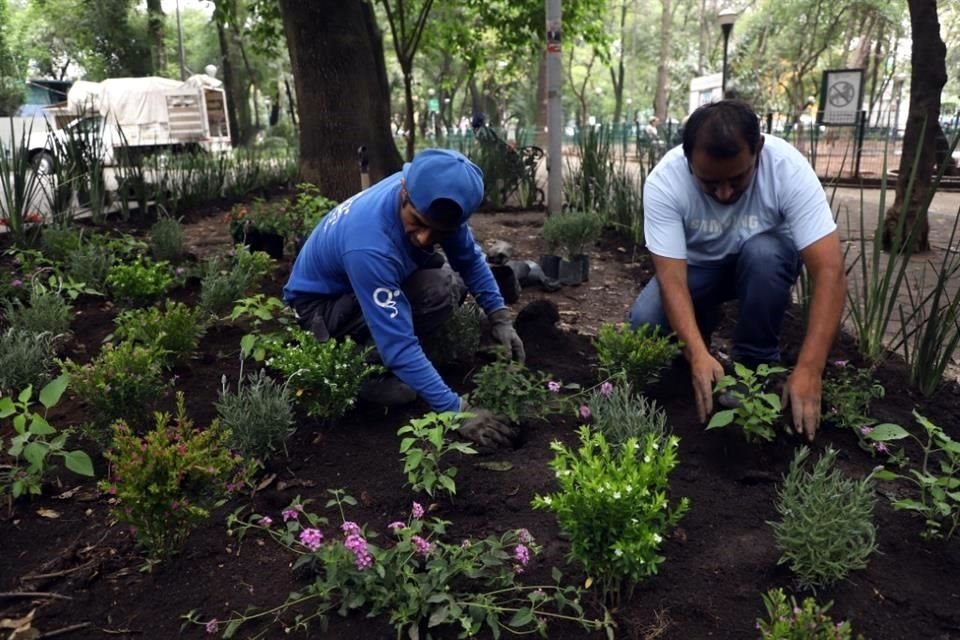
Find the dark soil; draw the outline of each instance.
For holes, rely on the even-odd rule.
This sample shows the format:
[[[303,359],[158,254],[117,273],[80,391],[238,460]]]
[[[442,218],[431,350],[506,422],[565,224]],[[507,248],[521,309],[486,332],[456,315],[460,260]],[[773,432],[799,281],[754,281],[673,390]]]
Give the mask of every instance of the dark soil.
[[[66,474],[39,499],[16,503],[11,517],[0,520],[0,619],[20,617],[35,609],[33,626],[45,633],[88,623],[58,637],[166,639],[181,637],[182,614],[196,608],[204,618],[226,618],[232,610],[276,605],[308,582],[290,569],[291,555],[269,541],[250,536],[241,543],[228,536],[223,522],[229,512],[251,503],[249,497],[235,499],[192,535],[183,553],[150,574],[137,571],[144,563],[128,532],[110,521],[108,496],[98,494],[94,484]],[[777,484],[799,442],[787,434],[768,446],[747,445],[733,429],[705,432],[697,420],[686,368],[679,362],[649,392],[666,410],[673,430],[681,438],[680,463],[672,477],[672,494],[690,497],[691,509],[664,545],[660,574],[637,587],[634,597],[615,612],[621,638],[756,638],[755,619],[764,613],[760,595],[773,586],[791,587],[788,568],[777,565],[779,554],[766,521],[774,519]],[[348,515],[377,529],[405,516],[414,497],[405,487],[395,430],[427,409],[420,403],[398,412],[362,405],[332,426],[304,419],[289,444],[290,458],[273,460],[266,472],[277,478],[252,499],[253,510],[275,516],[298,495],[322,506],[328,489],[344,488],[360,502]],[[834,600],[834,619],[852,619],[855,629],[871,639],[960,639],[960,544],[921,541],[921,523],[905,513],[894,513],[883,496],[875,509],[880,544],[868,567],[833,589],[817,594],[821,601]],[[530,509],[531,498],[553,489],[549,445],[553,439],[574,443],[576,420],[563,416],[528,425],[524,445],[485,458],[513,463],[510,471],[496,472],[474,467],[475,459],[461,460],[456,503],[440,501],[430,507],[434,514],[452,521],[451,539],[502,532],[508,528],[527,527],[545,548],[526,580],[546,580],[552,566],[563,567],[569,580],[583,583],[583,573],[565,563],[566,545],[551,514]],[[565,328],[579,323],[592,334],[598,321],[620,321],[649,269],[642,255],[616,249],[620,243],[608,241],[590,257],[596,274],[589,285],[552,294],[525,291],[515,309],[542,297],[559,303],[558,325],[542,305],[531,308],[516,322],[532,366],[566,382],[596,383],[595,357],[590,338]],[[195,360],[177,372],[176,387],[186,393],[189,414],[200,425],[213,419],[221,375],[237,380],[242,328],[224,325],[209,331]],[[903,369],[893,362],[877,373],[887,392],[872,411],[878,419],[912,425],[913,406],[958,437],[960,432],[960,392],[950,383],[929,401],[912,396]],[[101,300],[91,299],[79,303],[69,355],[84,360],[94,355],[111,329],[116,309]],[[842,450],[843,469],[856,476],[866,475],[879,462],[858,448],[854,435],[826,426],[817,438],[816,449],[831,445]],[[311,631],[310,638],[393,638],[388,621],[333,617],[327,632]],[[86,409],[75,400],[66,399],[51,418],[59,426],[82,423]],[[538,231],[537,214],[516,214],[518,233],[532,238]],[[263,290],[277,296],[290,266],[282,263]],[[788,317],[785,346],[800,344],[803,327]],[[461,390],[469,367],[442,371],[446,380]],[[550,629],[549,638],[589,637],[576,626]],[[851,341],[844,337],[831,355],[857,360]],[[722,349],[732,331],[732,314],[712,343]],[[1,592],[51,592],[63,597],[10,598]],[[220,218],[197,216],[196,223],[213,234]],[[197,294],[195,284],[174,297],[191,301]],[[182,637],[207,637],[201,628],[184,630]],[[172,393],[159,400],[158,407],[172,409]],[[266,638],[291,637],[275,627]],[[480,239],[485,220],[476,223]]]

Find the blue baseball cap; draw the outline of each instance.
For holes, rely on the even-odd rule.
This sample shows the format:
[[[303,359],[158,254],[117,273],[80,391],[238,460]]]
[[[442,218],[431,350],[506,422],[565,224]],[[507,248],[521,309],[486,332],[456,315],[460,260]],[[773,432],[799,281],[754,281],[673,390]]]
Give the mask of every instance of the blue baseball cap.
[[[426,149],[415,156],[412,162],[403,164],[403,173],[407,192],[413,207],[426,218],[442,227],[455,227],[465,223],[482,202],[484,197],[483,172],[460,152],[444,149]],[[447,201],[452,201],[457,207],[451,207]]]

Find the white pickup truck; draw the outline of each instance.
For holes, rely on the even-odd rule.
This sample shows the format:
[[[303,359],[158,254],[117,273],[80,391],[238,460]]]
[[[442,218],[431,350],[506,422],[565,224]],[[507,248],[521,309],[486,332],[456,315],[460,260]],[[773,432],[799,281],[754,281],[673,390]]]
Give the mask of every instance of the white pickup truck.
[[[105,164],[115,164],[116,149],[124,145],[143,154],[161,151],[203,150],[212,152],[228,150],[231,146],[225,94],[219,81],[206,75],[196,75],[183,82],[157,77],[109,79],[98,83],[77,81],[68,92],[67,101],[47,108],[48,121],[56,122],[59,128],[34,127],[27,144],[30,160],[37,171],[47,173],[53,171],[58,145],[55,136],[64,140],[72,129],[80,139],[88,139],[89,134],[102,137]]]

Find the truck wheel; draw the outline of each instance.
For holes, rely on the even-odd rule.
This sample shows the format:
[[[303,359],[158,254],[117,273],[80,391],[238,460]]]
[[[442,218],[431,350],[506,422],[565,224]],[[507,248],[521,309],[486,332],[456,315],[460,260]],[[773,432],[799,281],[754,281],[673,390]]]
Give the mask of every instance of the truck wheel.
[[[53,173],[55,169],[55,164],[53,156],[49,153],[45,151],[35,153],[31,160],[34,171],[38,174],[43,175],[49,175]]]

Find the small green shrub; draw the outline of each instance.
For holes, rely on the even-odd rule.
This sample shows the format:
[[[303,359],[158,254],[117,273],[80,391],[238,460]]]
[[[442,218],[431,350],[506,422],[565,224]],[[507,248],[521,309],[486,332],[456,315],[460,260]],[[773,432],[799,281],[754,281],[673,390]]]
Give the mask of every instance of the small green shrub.
[[[379,366],[367,364],[366,358],[367,350],[358,348],[350,338],[318,342],[312,334],[295,327],[288,327],[285,340],[282,333],[266,344],[268,356],[266,364],[280,373],[295,390],[295,396],[302,399],[306,404],[308,414],[315,417],[328,418],[340,416],[354,405],[362,383],[369,376],[381,370]]]
[[[781,589],[774,589],[763,595],[763,600],[767,613],[767,619],[757,619],[757,628],[760,632],[762,640],[864,640],[861,634],[854,635],[850,622],[834,623],[828,613],[833,603],[821,606],[811,597],[805,599],[800,607],[795,598],[791,596],[788,601],[787,597]]]
[[[594,342],[600,364],[601,372],[606,376],[611,377],[623,375],[627,380],[641,388],[651,385],[658,380],[663,369],[667,367],[679,353],[682,345],[670,335],[661,335],[659,327],[643,325],[634,330],[624,324],[604,324],[599,328],[598,335]]]
[[[0,395],[8,395],[31,385],[37,387],[48,381],[55,367],[56,349],[54,335],[47,333],[35,333],[19,329],[10,328],[0,334]]]
[[[111,266],[106,280],[111,296],[115,299],[124,303],[139,306],[150,304],[164,294],[173,283],[173,278],[168,263],[164,261],[149,264],[139,259],[130,263],[118,263]]]
[[[431,412],[421,418],[412,420],[398,430],[397,435],[401,436],[400,452],[404,457],[404,472],[413,491],[424,491],[432,498],[439,487],[451,497],[456,494],[455,477],[457,473],[457,467],[451,465],[441,470],[441,458],[453,452],[469,455],[476,454],[476,450],[464,443],[451,440],[449,436],[458,431],[465,416],[452,412],[437,413]]]
[[[229,452],[227,445],[229,434],[215,423],[203,431],[195,429],[185,413],[183,393],[177,395],[177,415],[171,425],[169,414],[155,414],[155,428],[142,437],[138,436],[122,421],[115,424],[113,446],[104,455],[111,464],[114,476],[101,482],[101,490],[116,496],[117,504],[111,514],[120,522],[129,526],[136,539],[154,562],[167,558],[180,548],[192,529],[210,516],[210,510],[243,484],[237,474],[242,471],[242,458]]]
[[[243,297],[258,281],[272,270],[272,260],[263,252],[250,252],[241,245],[237,245],[234,258],[231,263],[221,257],[215,257],[203,264],[202,271],[200,306],[209,314],[215,316],[223,316],[232,310],[235,302]]]
[[[640,439],[650,433],[659,436],[665,436],[668,430],[666,413],[656,402],[635,394],[629,382],[618,381],[617,383],[606,381],[590,394],[587,405],[594,429],[602,433],[609,443],[620,445],[631,437]]]
[[[35,283],[30,293],[29,304],[25,304],[17,298],[3,300],[4,312],[7,325],[11,328],[36,334],[43,333],[48,333],[56,337],[69,331],[72,320],[72,308],[61,296],[57,291],[40,286]]]
[[[852,571],[866,567],[869,556],[877,549],[873,513],[875,499],[872,477],[857,480],[849,479],[834,467],[838,453],[829,447],[816,463],[811,473],[803,467],[811,451],[805,445],[797,451],[778,495],[777,510],[781,517],[778,522],[768,522],[773,529],[777,543],[783,553],[779,563],[789,565],[801,589],[814,590],[830,586],[848,575]]]
[[[462,305],[455,306],[446,322],[431,336],[421,339],[421,343],[427,357],[435,364],[449,364],[465,362],[472,362],[479,348],[481,333],[481,315],[478,306],[470,301]]]
[[[83,283],[88,287],[101,293],[106,291],[106,281],[111,268],[116,260],[113,253],[101,246],[91,243],[86,243],[66,255],[65,264],[66,273],[75,281]]]
[[[205,322],[206,315],[202,309],[188,306],[182,303],[168,301],[163,311],[156,307],[123,311],[115,320],[116,329],[113,335],[121,340],[135,342],[154,349],[170,365],[182,364],[195,352],[206,329]]]
[[[82,236],[82,231],[78,228],[66,226],[48,226],[43,229],[41,237],[41,250],[46,257],[55,262],[63,262],[70,253],[81,247],[83,241]]]
[[[547,509],[554,513],[562,530],[570,535],[570,555],[582,565],[587,575],[599,582],[605,599],[614,606],[619,602],[625,586],[629,597],[635,584],[656,573],[658,565],[665,559],[658,551],[664,538],[689,508],[688,499],[682,498],[673,509],[669,503],[669,474],[677,464],[678,437],[672,436],[663,438],[651,433],[641,439],[629,438],[619,448],[613,449],[603,436],[584,426],[579,429],[580,449],[574,452],[555,440],[550,447],[556,454],[550,465],[556,475],[559,491],[545,496],[537,496],[533,502],[534,509]]]
[[[151,253],[156,260],[177,263],[184,254],[184,244],[183,227],[178,219],[171,216],[161,216],[150,230],[150,241]]]
[[[166,385],[162,377],[162,359],[153,348],[124,342],[117,345],[105,344],[100,354],[91,362],[85,365],[79,365],[70,360],[64,361],[64,367],[71,375],[73,389],[79,398],[91,406],[94,414],[93,424],[88,427],[88,435],[102,445],[108,444],[110,436],[109,427],[114,422],[120,420],[135,428],[146,426],[151,408]]]
[[[885,390],[883,386],[876,382],[874,370],[870,368],[859,369],[845,362],[835,362],[836,372],[825,379],[822,386],[823,401],[825,406],[823,418],[838,427],[853,430],[860,442],[862,448],[875,453],[873,445],[866,437],[865,433],[869,433],[869,427],[877,422],[869,416],[872,400],[884,397]]]
[[[263,369],[255,375],[248,376],[245,382],[238,383],[236,393],[227,387],[226,375],[222,379],[222,387],[219,401],[216,405],[221,424],[230,431],[229,445],[247,458],[266,459],[282,447],[286,455],[286,441],[295,430],[293,410],[293,404],[286,385],[279,384],[265,374]]]
[[[597,240],[603,228],[603,220],[598,214],[587,212],[568,212],[552,215],[546,218],[543,228],[543,237],[548,246],[555,251],[559,250],[566,258],[570,259],[585,252],[585,248]]]
[[[781,414],[782,409],[780,399],[776,394],[765,391],[769,376],[785,372],[783,368],[761,364],[755,371],[739,363],[734,363],[735,375],[725,375],[716,386],[716,391],[729,390],[739,404],[737,408],[717,411],[706,426],[707,430],[725,427],[733,423],[741,426],[748,442],[771,441],[777,436],[773,426]]]
[[[299,183],[297,187],[297,194],[293,206],[293,214],[297,222],[298,227],[295,231],[302,235],[308,235],[327,213],[337,206],[337,202],[325,197],[317,186],[310,183]]]
[[[469,395],[471,406],[489,410],[496,414],[507,416],[512,422],[517,423],[524,419],[531,419],[546,416],[549,412],[559,410],[559,405],[554,400],[550,387],[550,375],[533,372],[501,351],[495,361],[483,366],[473,376],[475,388]]]

